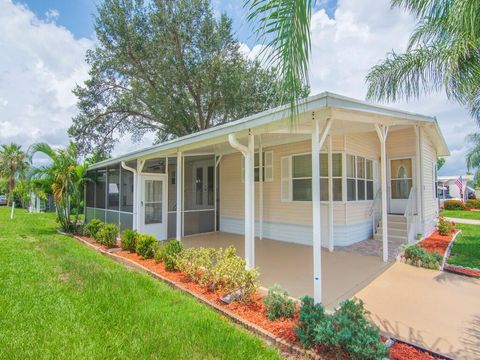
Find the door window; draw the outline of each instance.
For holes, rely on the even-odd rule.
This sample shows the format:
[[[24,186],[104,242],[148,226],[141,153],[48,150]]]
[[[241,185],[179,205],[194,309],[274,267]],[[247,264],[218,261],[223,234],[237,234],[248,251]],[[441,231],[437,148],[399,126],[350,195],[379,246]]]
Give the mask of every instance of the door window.
[[[391,161],[391,199],[408,199],[410,191],[412,187],[412,159],[399,159]]]
[[[145,180],[145,202],[144,207],[145,215],[144,213],[145,224],[155,224],[163,222],[163,180]]]

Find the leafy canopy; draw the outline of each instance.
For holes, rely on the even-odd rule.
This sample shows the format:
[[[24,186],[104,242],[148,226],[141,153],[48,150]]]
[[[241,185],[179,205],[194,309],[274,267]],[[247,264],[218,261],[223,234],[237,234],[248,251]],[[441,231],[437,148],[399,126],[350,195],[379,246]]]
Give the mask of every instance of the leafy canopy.
[[[367,76],[368,91],[367,98],[380,101],[395,101],[401,99],[415,99],[426,93],[437,92],[444,89],[449,99],[456,101],[469,109],[473,118],[480,124],[480,3],[476,0],[393,0],[392,5],[406,9],[418,18],[418,23],[410,38],[409,44],[406,52],[402,54],[392,52],[388,54],[387,58],[372,68]]]
[[[89,78],[83,86],[78,86],[73,90],[78,98],[79,115],[75,117],[69,132],[83,154],[94,150],[106,153],[111,151],[119,135],[130,134],[134,140],[138,140],[146,133],[155,131],[157,142],[184,135],[225,123],[269,108],[279,102],[278,83],[274,72],[261,67],[259,62],[247,60],[239,51],[239,44],[232,34],[231,21],[226,15],[215,18],[208,0],[159,0],[155,1],[137,0],[106,0],[99,6],[95,26],[99,46],[88,52],[86,59],[91,68]]]

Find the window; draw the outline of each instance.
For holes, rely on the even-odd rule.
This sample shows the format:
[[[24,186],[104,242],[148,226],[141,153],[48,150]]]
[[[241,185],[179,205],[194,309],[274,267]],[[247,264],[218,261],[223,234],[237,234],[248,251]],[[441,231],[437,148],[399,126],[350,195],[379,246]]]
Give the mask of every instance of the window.
[[[269,182],[273,181],[273,151],[265,151],[261,154],[263,154],[263,165],[262,163],[263,171],[263,178],[264,182]],[[254,154],[254,181],[259,182],[260,167],[259,154],[258,152]],[[242,182],[244,181],[245,175],[245,159],[242,155],[241,159],[242,163],[241,162],[242,170]]]
[[[359,156],[347,155],[347,173],[346,177],[347,187],[347,201],[352,201],[373,200],[374,196],[373,175],[373,161]]]
[[[403,159],[395,159],[390,161],[391,192],[391,199],[408,199],[410,191],[412,187],[412,159],[408,158]]]
[[[106,195],[106,170],[104,169],[101,169],[97,170],[96,178],[96,182],[95,186],[96,190],[96,208],[103,209],[105,209]]]
[[[120,205],[120,210],[126,212],[133,212],[133,198],[134,188],[133,184],[134,180],[134,176],[132,172],[125,169],[121,168],[121,179],[120,196],[121,200]]]
[[[120,186],[119,181],[119,166],[117,166],[108,168],[108,188],[107,186],[108,191],[108,195],[107,199],[108,201],[107,205],[108,209],[113,210],[119,210],[119,190]]]
[[[154,173],[165,174],[166,170],[166,159],[162,157],[163,158],[158,158],[150,159],[146,160],[143,166],[142,172],[145,173]]]
[[[309,154],[299,155],[288,156],[281,159],[281,193],[282,201],[312,201],[312,169],[311,164],[312,162],[310,153]],[[333,201],[342,201],[342,153],[334,153],[332,156],[332,183]],[[321,201],[329,201],[328,179],[329,175],[328,162],[328,154],[321,153],[320,156],[320,191]]]
[[[87,177],[91,180],[86,182],[86,207],[94,208],[95,206],[95,177],[95,171],[87,171]]]

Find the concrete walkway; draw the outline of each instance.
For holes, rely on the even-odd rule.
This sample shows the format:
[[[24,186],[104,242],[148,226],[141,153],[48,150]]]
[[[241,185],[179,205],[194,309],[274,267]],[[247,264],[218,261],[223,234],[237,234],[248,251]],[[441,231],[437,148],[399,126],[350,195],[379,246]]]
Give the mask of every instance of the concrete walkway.
[[[478,225],[480,225],[480,220],[473,219],[469,219],[455,218],[445,217],[446,220],[461,224]]]
[[[383,331],[396,337],[419,345],[456,359],[480,359],[480,280],[458,275],[415,267],[400,263],[396,263],[363,289],[355,295],[363,300],[373,322],[377,324]]]

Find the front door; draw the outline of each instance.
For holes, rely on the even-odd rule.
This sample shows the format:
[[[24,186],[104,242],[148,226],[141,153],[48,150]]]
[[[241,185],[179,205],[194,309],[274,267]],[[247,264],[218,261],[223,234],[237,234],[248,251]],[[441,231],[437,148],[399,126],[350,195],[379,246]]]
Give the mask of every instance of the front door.
[[[404,214],[407,204],[409,196],[413,183],[413,158],[402,158],[398,159],[390,159],[390,201],[389,208],[391,214]]]
[[[160,240],[165,240],[167,236],[167,215],[166,200],[167,188],[166,190],[167,179],[165,175],[149,175],[147,176],[142,176],[141,203],[141,232],[147,234],[153,235]]]

